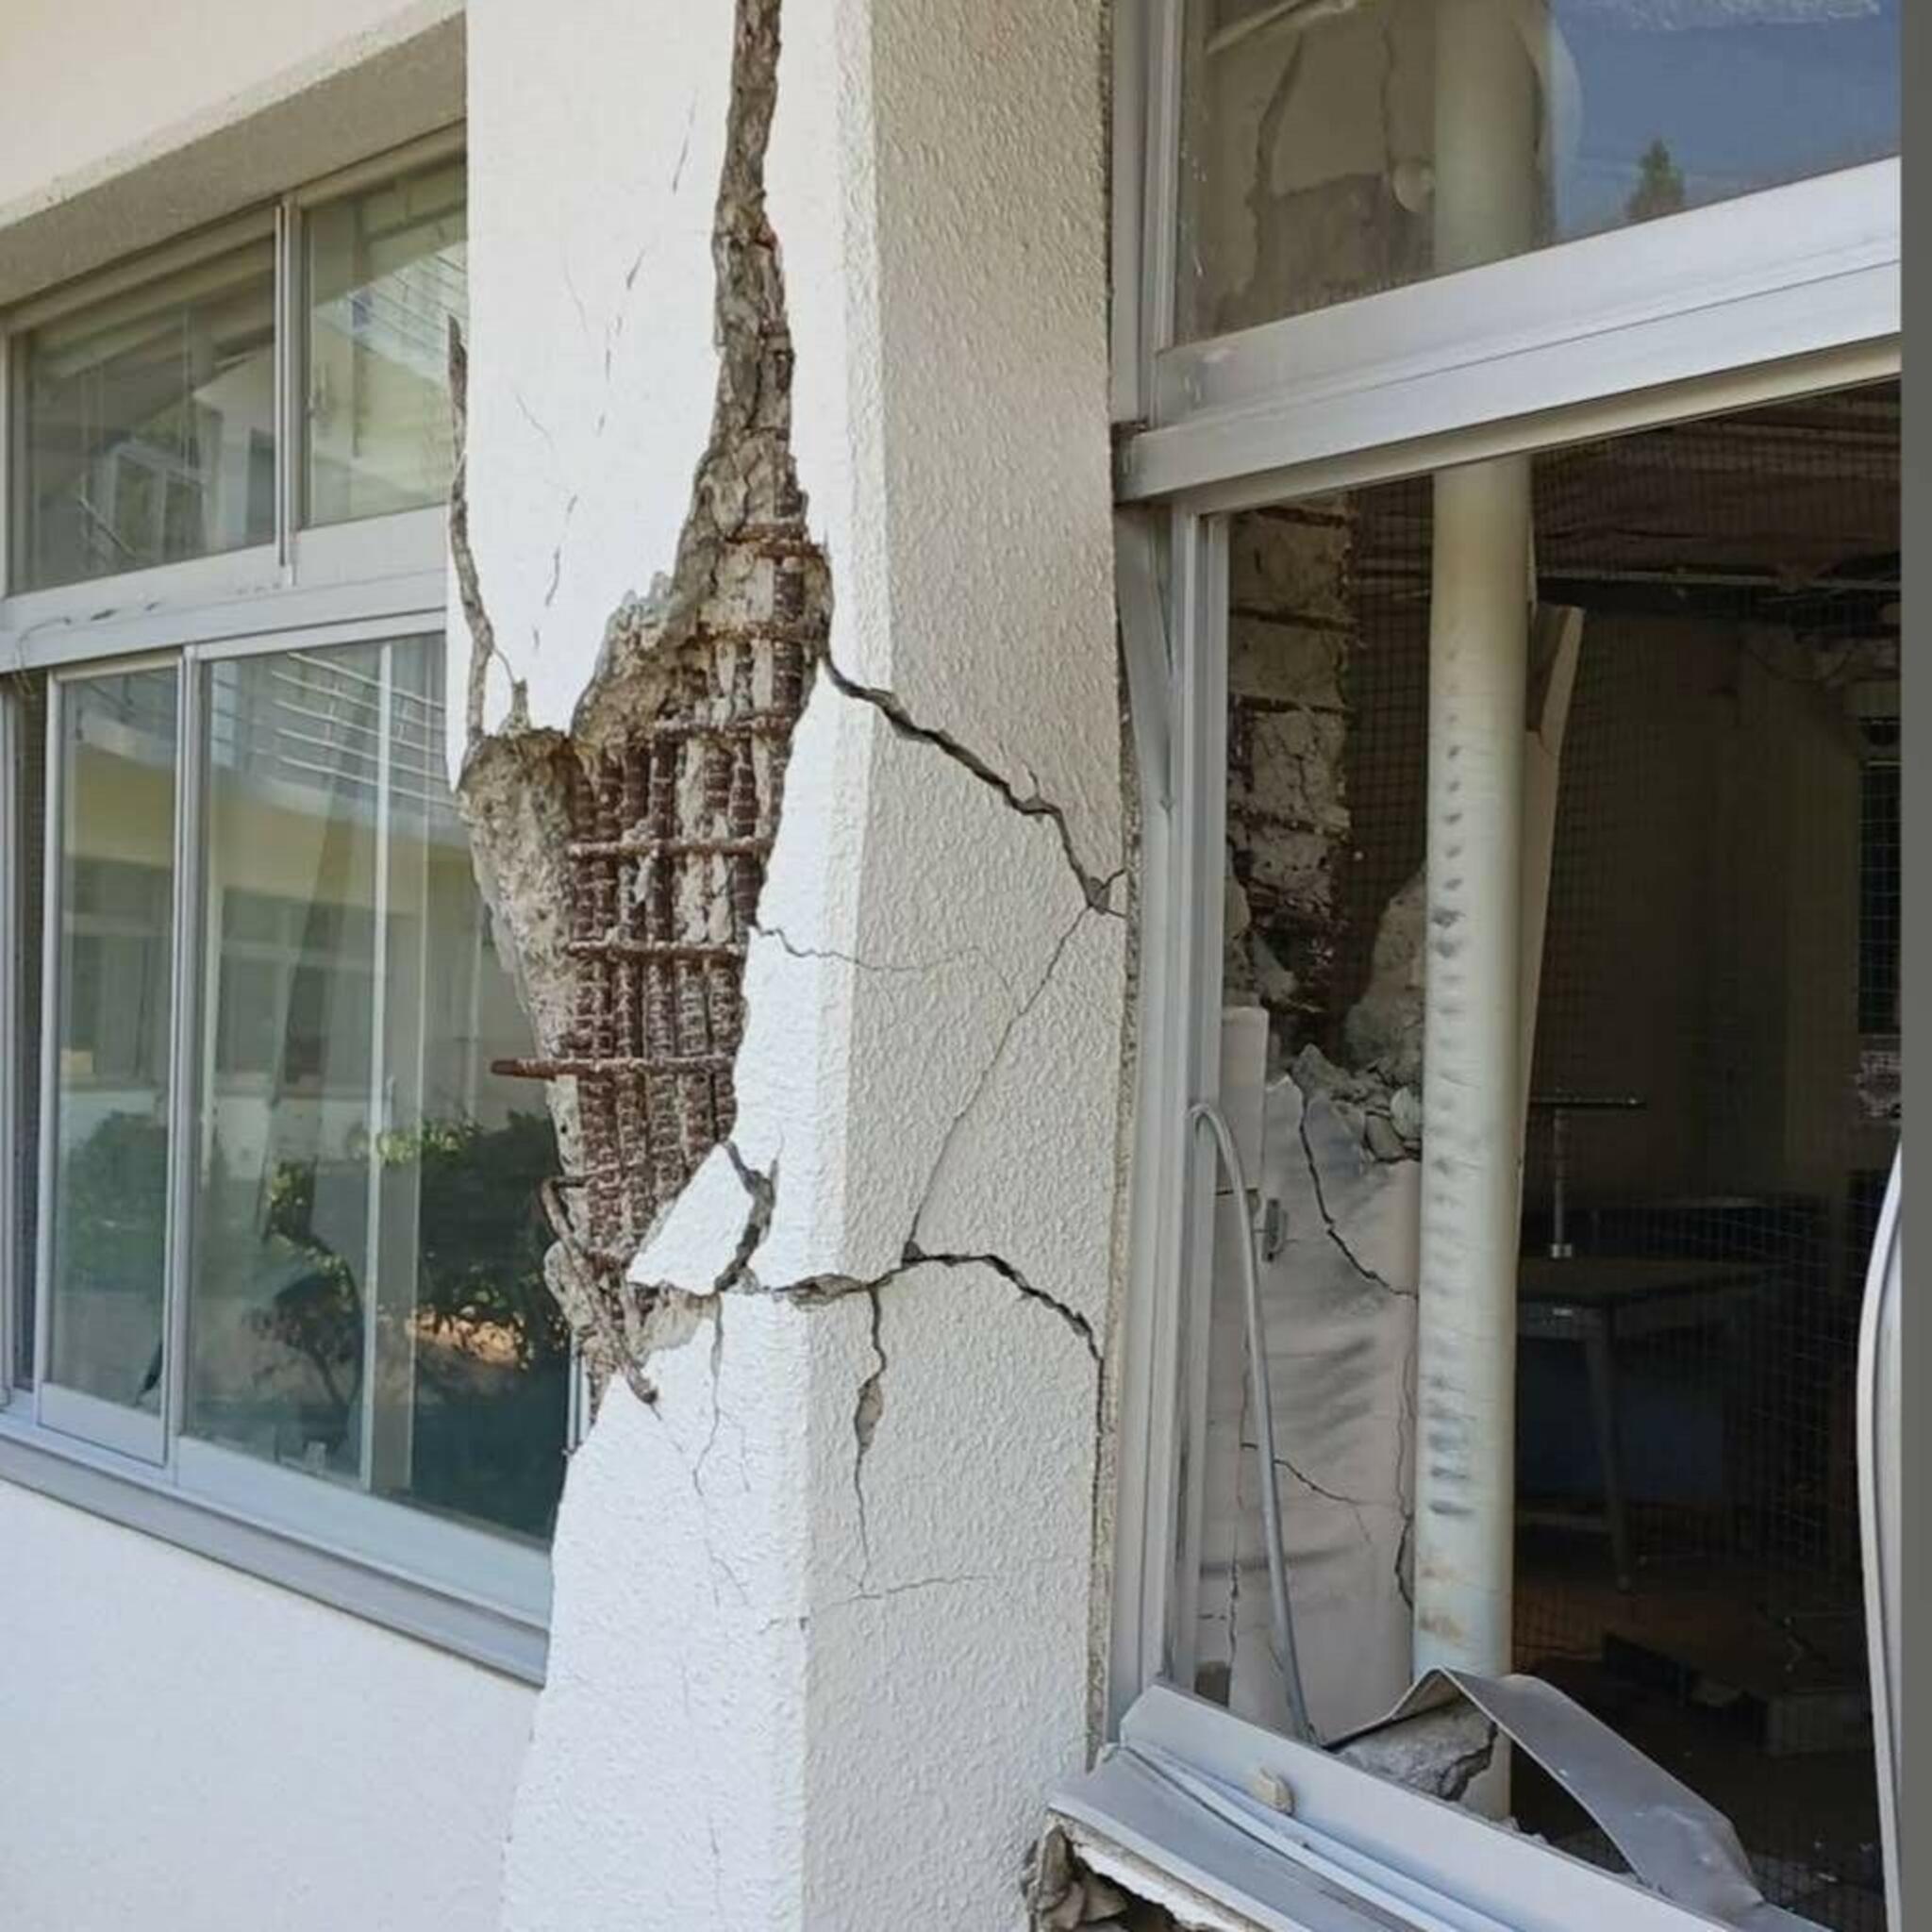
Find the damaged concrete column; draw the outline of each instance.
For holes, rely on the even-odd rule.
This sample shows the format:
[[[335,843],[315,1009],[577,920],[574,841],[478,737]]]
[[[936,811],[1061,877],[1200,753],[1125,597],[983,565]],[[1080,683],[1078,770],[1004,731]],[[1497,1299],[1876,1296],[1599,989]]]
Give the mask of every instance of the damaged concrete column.
[[[605,1392],[568,1480],[557,1539],[550,1664],[506,1857],[504,1924],[514,1929],[1018,1923],[1024,1858],[1047,1786],[1085,1759],[1104,1580],[1097,1568],[1125,943],[1107,447],[1101,27],[1097,7],[752,0],[669,13],[593,0],[567,35],[535,0],[475,0],[468,16],[473,242],[467,433],[454,633],[473,642],[474,732],[456,747],[486,884],[540,1027],[538,1060],[564,1141],[551,1272]]]

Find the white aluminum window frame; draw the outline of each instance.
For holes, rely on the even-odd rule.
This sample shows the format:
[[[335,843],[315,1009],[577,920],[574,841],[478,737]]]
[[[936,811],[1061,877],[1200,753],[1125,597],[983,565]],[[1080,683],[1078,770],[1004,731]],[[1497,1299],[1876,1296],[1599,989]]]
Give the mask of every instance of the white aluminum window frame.
[[[42,1028],[41,1282],[19,1282],[10,1241],[0,1261],[0,1476],[522,1678],[542,1680],[551,1582],[548,1551],[182,1435],[179,1426],[189,1281],[186,1243],[205,987],[196,919],[202,881],[200,705],[209,665],[250,655],[443,634],[448,625],[446,509],[443,505],[311,527],[300,522],[306,307],[303,225],[307,208],[463,152],[460,126],[380,155],[198,235],[20,306],[0,319],[0,670],[46,673],[48,747]],[[175,843],[170,1213],[162,1413],[151,1418],[47,1384],[47,1217],[58,997],[60,689],[81,677],[158,664],[176,669],[178,737]],[[273,543],[66,585],[9,592],[4,575],[14,552],[10,486],[21,475],[12,341],[25,328],[271,231],[275,235],[276,532]],[[23,723],[19,704],[0,688],[0,748],[9,778],[0,790],[0,894],[17,891],[13,774]],[[19,1120],[16,1064],[0,1055],[0,1212],[10,1229]],[[25,1291],[37,1294],[34,1384],[16,1387],[13,1352]],[[20,988],[9,946],[0,948],[0,1024],[17,1033]],[[581,1373],[572,1374],[569,1436],[575,1441],[582,1410]]]
[[[465,129],[456,125],[400,146],[186,238],[18,305],[0,319],[0,444],[7,456],[0,482],[0,665],[27,668],[138,645],[125,636],[131,628],[163,645],[180,641],[173,621],[191,613],[203,622],[222,606],[291,591],[325,592],[348,585],[373,586],[424,570],[441,558],[445,511],[441,505],[320,525],[306,522],[307,211],[386,181],[462,155]],[[25,471],[19,338],[38,326],[272,234],[275,244],[275,530],[269,541],[179,561],[38,589],[12,584],[23,511],[12,487]]]
[[[334,624],[282,623],[272,598],[250,628],[169,652],[125,653],[61,664],[49,674],[47,808],[42,1019],[41,1219],[33,1387],[12,1389],[0,1414],[0,1476],[68,1495],[76,1478],[47,1466],[61,1457],[89,1472],[88,1506],[530,1679],[541,1676],[550,1589],[548,1554],[522,1542],[190,1437],[181,1428],[191,1277],[189,1226],[207,1003],[201,908],[205,870],[201,804],[208,775],[200,716],[211,667],[253,656],[441,635],[447,617],[442,602],[410,601],[375,619],[352,611]],[[172,934],[169,1218],[163,1321],[166,1342],[158,1412],[135,1412],[62,1387],[49,1377],[53,1158],[59,1028],[59,805],[66,777],[60,748],[63,690],[93,676],[160,666],[175,671],[178,724]]]
[[[1115,19],[1112,274],[1118,601],[1141,782],[1141,941],[1127,1281],[1123,1306],[1113,1591],[1106,1708],[1109,1737],[1156,1687],[1191,1685],[1203,1502],[1208,1296],[1186,1288],[1206,1279],[1213,1181],[1183,1126],[1189,1105],[1218,1098],[1230,519],[1239,510],[1502,456],[1547,449],[1897,375],[1900,365],[1900,167],[1895,158],[1844,170],[1213,339],[1174,343],[1185,0],[1119,0]],[[1699,1915],[1659,1900],[1672,1924],[1706,1925]]]

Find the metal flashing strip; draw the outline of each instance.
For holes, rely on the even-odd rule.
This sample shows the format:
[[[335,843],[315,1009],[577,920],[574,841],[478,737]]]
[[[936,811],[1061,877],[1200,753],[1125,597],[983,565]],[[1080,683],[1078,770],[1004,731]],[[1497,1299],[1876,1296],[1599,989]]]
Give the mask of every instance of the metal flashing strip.
[[[1554,1771],[1614,1839],[1635,1842],[1651,1884],[1584,1863],[1548,1844],[1236,1717],[1162,1684],[1141,1695],[1095,1769],[1055,1792],[1051,1807],[1080,1849],[1091,1848],[1119,1881],[1108,1850],[1153,1868],[1263,1932],[1356,1932],[1364,1927],[1413,1927],[1418,1932],[1574,1932],[1581,1926],[1616,1925],[1620,1932],[1683,1932],[1727,1924],[1742,1932],[1803,1932],[1811,1923],[1764,1902],[1722,1817],[1545,1685],[1524,1693],[1524,1679],[1450,1681],[1436,1673],[1414,1687],[1395,1715],[1407,1715],[1474,1687],[1485,1711],[1536,1757],[1552,1751]],[[1653,1888],[1658,1872],[1696,1904]],[[1654,1821],[1636,1816],[1648,1804],[1669,1814]],[[1689,1869],[1707,1854],[1712,1862],[1694,1879]],[[1713,1916],[1708,1901],[1736,1914]]]
[[[1658,1893],[1721,1924],[1754,1929],[1804,1925],[1807,1923],[1766,1903],[1730,1820],[1567,1695],[1539,1678],[1523,1674],[1491,1677],[1456,1670],[1434,1670],[1420,1678],[1385,1724],[1418,1714],[1462,1695],[1558,1782],[1604,1831],[1640,1881]]]

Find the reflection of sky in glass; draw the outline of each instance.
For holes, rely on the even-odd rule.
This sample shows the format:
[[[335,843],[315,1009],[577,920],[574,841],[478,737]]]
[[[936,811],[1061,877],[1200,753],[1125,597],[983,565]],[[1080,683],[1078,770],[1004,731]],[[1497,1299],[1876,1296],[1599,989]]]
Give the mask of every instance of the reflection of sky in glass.
[[[1684,176],[1687,202],[1692,205],[1875,158],[1898,147],[1900,1],[1792,0],[1554,0],[1553,13],[1581,78],[1581,126],[1559,128],[1559,144],[1570,151],[1557,181],[1557,232],[1570,235],[1621,221],[1644,149],[1660,138]]]

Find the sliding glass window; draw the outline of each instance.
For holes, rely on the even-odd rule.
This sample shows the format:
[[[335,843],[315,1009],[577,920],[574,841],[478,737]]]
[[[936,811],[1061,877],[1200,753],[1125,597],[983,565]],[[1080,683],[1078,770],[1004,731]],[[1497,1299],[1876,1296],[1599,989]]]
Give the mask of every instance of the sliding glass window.
[[[1889,157],[1900,145],[1899,0],[1553,0],[1549,6],[1503,7],[1492,0],[1365,0],[1361,5],[1282,0],[1189,0],[1179,207],[1176,339],[1197,340]]]
[[[20,335],[18,485],[12,579],[17,590],[37,589],[199,558],[275,540],[276,496],[275,337],[275,246],[271,233],[256,241],[63,313]]]
[[[44,1145],[51,1177],[45,1379],[59,1403],[42,1418],[97,1433],[111,1445],[158,1459],[160,1449],[174,1068],[172,1013],[179,672],[171,665],[63,680],[58,701],[58,990]]]
[[[529,1030],[496,945],[445,768],[444,640],[430,634],[280,649],[251,643],[123,671],[61,673],[53,683],[52,986],[38,1143],[34,1109],[14,1083],[15,1150],[37,1156],[41,1226],[40,1377],[14,1376],[41,1425],[159,1467],[185,1493],[540,1611],[538,1573],[500,1569],[506,1539],[539,1553],[549,1538],[562,1480],[573,1387],[569,1333],[544,1280],[540,1191],[559,1158],[541,1091],[493,1070],[530,1052]],[[39,1005],[38,979],[15,970],[10,996],[23,1016]],[[20,1262],[32,1269],[33,1217],[12,1231]],[[19,791],[8,803],[16,839],[33,815]]]
[[[430,505],[445,497],[453,466],[453,431],[448,383],[449,326],[467,313],[465,170],[458,158],[315,207],[305,212],[308,321],[305,358],[307,425],[307,522],[319,525]]]
[[[568,1387],[568,1337],[543,1281],[536,1191],[558,1159],[541,1095],[490,1072],[491,1058],[523,1051],[527,1037],[492,943],[443,766],[442,640],[427,638],[252,657],[208,666],[199,1015],[201,1105],[197,1111],[187,1431],[242,1455],[529,1537],[547,1537],[561,1477]]]

